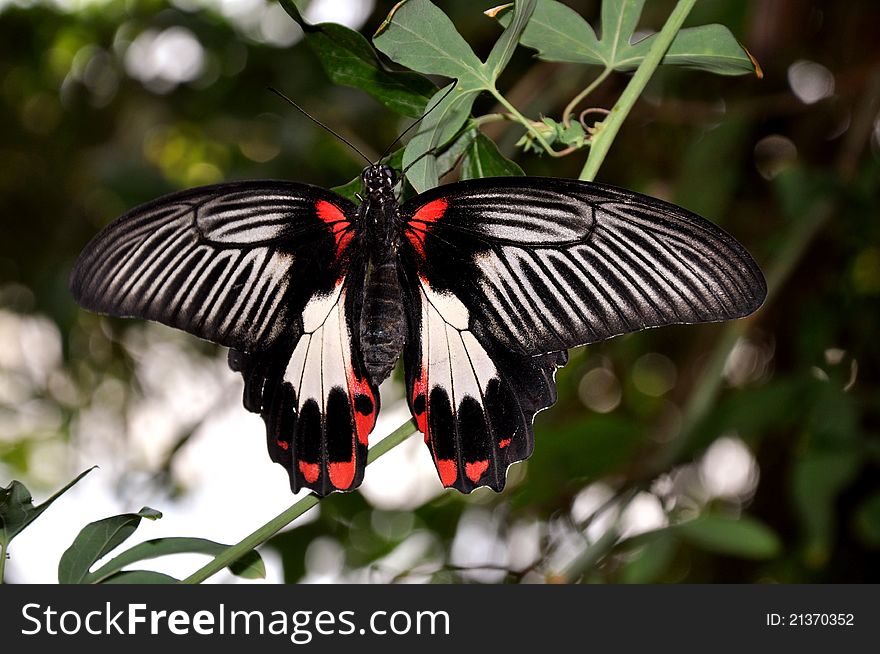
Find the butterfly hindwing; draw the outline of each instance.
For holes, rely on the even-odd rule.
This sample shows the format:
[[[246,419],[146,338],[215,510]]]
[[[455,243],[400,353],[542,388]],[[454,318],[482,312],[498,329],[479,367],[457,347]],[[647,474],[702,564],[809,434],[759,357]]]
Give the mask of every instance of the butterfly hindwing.
[[[452,292],[468,306],[473,321],[483,326],[499,344],[525,355],[557,351],[649,327],[725,320],[745,316],[757,309],[766,294],[766,284],[755,262],[740,244],[715,225],[679,207],[646,196],[608,186],[561,179],[520,177],[479,179],[442,186],[415,197],[402,207],[405,240],[423,261],[445,263],[429,267],[428,279],[435,288]]]
[[[361,484],[367,457],[368,437],[374,426],[379,407],[378,388],[367,380],[353,337],[352,322],[354,303],[347,278],[339,281],[331,292],[313,297],[302,311],[300,337],[281,340],[270,350],[253,355],[236,352],[230,357],[230,365],[241,373],[245,380],[245,407],[261,414],[266,425],[268,447],[273,460],[285,467],[289,474],[293,492],[307,486],[321,496],[336,490],[350,490]]]
[[[78,304],[97,312],[120,316],[134,316],[158,321],[220,344],[251,352],[269,347],[289,327],[312,294],[330,289],[344,271],[344,250],[354,230],[344,216],[354,214],[355,208],[349,201],[317,187],[281,181],[253,181],[202,187],[169,195],[130,211],[100,232],[84,249],[71,275],[70,287]]]
[[[500,351],[488,341],[481,340],[470,327],[467,309],[453,294],[434,290],[423,275],[409,274],[409,318],[410,336],[405,350],[406,390],[412,413],[429,449],[442,484],[467,493],[481,486],[489,486],[498,492],[504,488],[508,466],[530,456],[533,449],[532,419],[537,412],[555,402],[556,392],[553,379],[556,368],[565,364],[565,352],[534,357]]]

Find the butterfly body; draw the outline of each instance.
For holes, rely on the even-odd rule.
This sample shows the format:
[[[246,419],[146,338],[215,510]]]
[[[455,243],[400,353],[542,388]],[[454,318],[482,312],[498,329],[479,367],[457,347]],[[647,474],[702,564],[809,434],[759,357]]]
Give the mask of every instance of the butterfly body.
[[[363,242],[363,250],[366,254],[364,277],[363,300],[358,308],[359,344],[369,380],[378,385],[387,378],[401,354],[406,337],[403,293],[399,276],[399,247],[402,236],[399,204],[394,194],[396,176],[391,168],[382,164],[367,167],[362,173],[363,199],[357,211]]]
[[[71,275],[71,292],[81,305],[97,312],[155,320],[229,347],[229,364],[244,380],[243,406],[264,418],[269,456],[287,470],[293,492],[306,487],[319,494],[356,488],[363,479],[369,441],[380,407],[378,387],[403,355],[405,397],[444,485],[466,493],[484,485],[501,491],[509,465],[528,457],[534,448],[533,418],[556,401],[555,371],[567,361],[566,349],[649,327],[724,320],[746,316],[761,305],[767,290],[759,268],[741,245],[713,224],[677,206],[615,187],[554,178],[517,177],[470,180],[437,187],[399,204],[393,190],[398,177],[385,165],[366,167],[360,205],[316,186],[272,180],[227,183],[179,192],[136,208],[103,229],[84,250]]]

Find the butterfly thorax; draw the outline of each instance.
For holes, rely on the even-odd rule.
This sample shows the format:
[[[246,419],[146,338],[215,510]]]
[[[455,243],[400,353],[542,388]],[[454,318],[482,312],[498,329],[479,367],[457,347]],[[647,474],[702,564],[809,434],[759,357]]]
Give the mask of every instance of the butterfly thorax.
[[[364,186],[363,200],[358,212],[367,255],[365,263],[366,267],[359,325],[360,347],[366,369],[372,383],[378,384],[388,377],[402,351],[405,341],[405,319],[402,289],[398,275],[397,254],[399,243],[399,205],[392,190],[397,178],[392,169],[382,164],[366,168],[362,174]]]

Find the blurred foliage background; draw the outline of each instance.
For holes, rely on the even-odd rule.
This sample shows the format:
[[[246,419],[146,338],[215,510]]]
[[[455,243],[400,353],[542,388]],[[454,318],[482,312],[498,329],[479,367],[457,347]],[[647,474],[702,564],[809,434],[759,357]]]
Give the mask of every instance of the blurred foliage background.
[[[558,373],[559,403],[536,418],[536,455],[514,469],[504,494],[441,492],[423,445],[411,439],[425,479],[414,481],[409,458],[368,469],[365,491],[327,499],[306,521],[278,535],[264,549],[278,554],[280,580],[371,581],[827,582],[878,581],[880,541],[880,396],[877,379],[880,283],[880,51],[875,34],[880,8],[874,0],[720,0],[699,3],[686,24],[723,23],[761,63],[765,77],[726,77],[661,67],[615,142],[598,179],[674,201],[720,224],[748,247],[766,272],[772,293],[763,309],[745,322],[652,330],[573,351],[570,364]],[[201,483],[188,452],[208,442],[229,462],[253,450],[278,502],[290,503],[285,476],[265,455],[262,423],[255,417],[222,444],[211,440],[220,409],[240,413],[240,380],[225,368],[225,351],[162,327],[97,317],[76,308],[67,291],[67,275],[80,249],[96,231],[127,208],[180,188],[231,179],[283,177],[331,187],[346,182],[361,170],[355,154],[278,101],[265,87],[279,87],[374,158],[407,124],[360,91],[332,85],[284,10],[263,0],[0,0],[0,485],[22,478],[39,498],[96,462],[108,493],[128,510],[149,500],[168,515],[185,509]],[[558,116],[564,104],[596,74],[588,68],[538,62],[520,48],[500,81],[506,96],[527,116]],[[585,152],[559,160],[515,151],[522,129],[512,123],[492,123],[483,130],[529,174],[577,177]],[[331,15],[370,36],[391,8],[391,1],[301,2],[313,22]],[[476,52],[484,57],[500,30],[472,0],[438,1]],[[628,77],[614,74],[591,96],[590,106],[611,107]],[[383,407],[402,418],[400,372],[383,390]],[[641,27],[660,28],[673,2],[649,1]],[[596,26],[599,1],[567,1]],[[229,540],[236,540],[260,524],[237,514]],[[223,505],[205,503],[201,518],[228,523]],[[13,551],[9,580],[30,578]],[[65,509],[82,525],[93,516],[74,502]],[[477,102],[478,114],[497,110],[485,96]],[[247,503],[259,506],[264,497],[245,493]]]

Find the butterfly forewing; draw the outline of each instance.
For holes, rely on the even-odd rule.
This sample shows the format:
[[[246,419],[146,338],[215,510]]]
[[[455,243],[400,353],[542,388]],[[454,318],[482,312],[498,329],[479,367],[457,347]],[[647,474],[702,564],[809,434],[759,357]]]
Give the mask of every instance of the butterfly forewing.
[[[244,351],[267,349],[296,319],[311,295],[306,287],[291,282],[308,275],[315,292],[331,288],[341,273],[342,260],[337,254],[337,243],[346,238],[349,226],[318,210],[324,202],[342,214],[354,214],[354,205],[328,191],[313,186],[277,181],[254,181],[203,187],[170,195],[132,210],[99,233],[83,251],[71,275],[71,290],[77,302],[98,313],[146,318],[185,330],[200,337]]]
[[[526,354],[554,352],[652,326],[709,322],[746,316],[759,307],[767,291],[763,277],[751,256],[733,238],[709,222],[675,205],[612,187],[561,179],[520,177],[473,180],[439,187],[411,200],[403,207],[405,240],[426,264],[426,277],[435,288],[451,292],[469,308],[472,321],[504,347]]]

